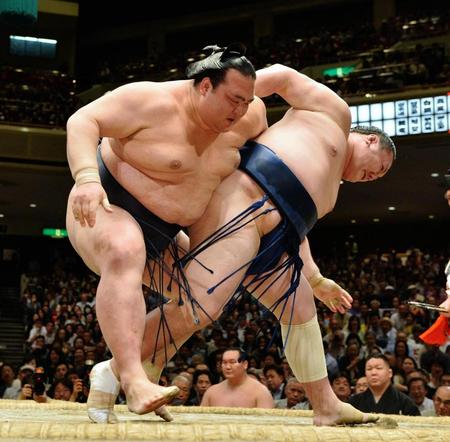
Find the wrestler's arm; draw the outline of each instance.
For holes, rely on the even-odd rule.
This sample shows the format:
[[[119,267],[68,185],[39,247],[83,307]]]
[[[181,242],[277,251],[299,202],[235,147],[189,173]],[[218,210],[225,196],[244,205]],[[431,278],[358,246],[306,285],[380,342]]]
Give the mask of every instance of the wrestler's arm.
[[[95,211],[100,203],[109,211],[106,194],[100,183],[97,164],[96,153],[100,137],[108,137],[120,139],[128,137],[140,129],[148,127],[149,123],[156,124],[158,118],[162,114],[161,110],[164,106],[164,97],[168,95],[161,91],[157,83],[142,82],[132,83],[118,88],[81,108],[70,117],[67,123],[67,153],[70,170],[77,184],[73,210],[83,226],[87,221],[90,226],[95,222]]]
[[[256,408],[274,408],[275,406],[273,398],[268,389],[262,385],[260,386],[264,388],[262,388],[258,389],[258,391],[256,401]]]
[[[338,311],[345,314],[345,310],[351,307],[352,298],[349,293],[332,280],[323,276],[320,271],[312,256],[309,244],[308,238],[305,238],[300,247],[300,256],[304,264],[302,270],[303,275],[308,281],[313,291],[314,296],[324,303],[328,308],[334,312]]]
[[[200,404],[200,406],[208,407],[211,406],[211,401],[210,397],[212,393],[211,394],[211,389],[214,389],[214,386],[211,386],[204,394],[202,400]]]
[[[351,116],[350,111],[346,102],[330,89],[322,84],[291,68],[280,64],[276,64],[271,66],[257,71],[257,79],[255,89],[256,96],[263,97],[277,93],[292,107],[298,110],[304,110],[316,112],[322,112],[331,116],[334,121],[340,126],[346,129],[350,128]]]

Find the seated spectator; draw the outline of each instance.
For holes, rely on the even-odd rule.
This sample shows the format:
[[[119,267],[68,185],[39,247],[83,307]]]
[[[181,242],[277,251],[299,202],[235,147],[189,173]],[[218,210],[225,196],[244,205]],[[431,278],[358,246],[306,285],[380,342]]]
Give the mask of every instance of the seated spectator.
[[[426,397],[427,391],[426,387],[426,383],[424,379],[420,377],[411,378],[408,383],[408,387],[409,395],[413,400],[418,408],[421,414],[428,410],[433,410],[434,406],[432,400]]]
[[[193,376],[193,395],[191,394],[188,405],[200,405],[200,404],[205,393],[212,384],[211,376],[209,370],[195,370]]]
[[[366,363],[366,375],[368,383],[368,388],[365,392],[354,395],[350,397],[349,403],[358,409],[364,412],[370,412],[392,414],[415,415],[420,415],[418,408],[408,396],[398,391],[391,386],[392,372],[388,361],[384,355],[380,354],[369,358]]]
[[[286,398],[275,401],[275,408],[290,409],[294,409],[309,410],[310,406],[303,387],[301,383],[294,377],[290,377],[286,384],[285,390],[285,394]]]
[[[425,416],[429,416],[450,417],[450,386],[440,386],[436,391],[433,399],[434,409],[425,411],[423,415]]]
[[[263,370],[264,375],[267,381],[267,385],[271,393],[274,400],[278,400],[284,398],[284,383],[285,381],[284,376],[284,372],[282,368],[276,365],[266,365]]]
[[[362,348],[362,352],[366,360],[374,354],[378,354],[382,352],[381,348],[377,346],[376,341],[376,336],[374,332],[370,330],[368,330],[365,334],[365,344]]]
[[[339,367],[337,362],[335,358],[329,353],[328,348],[328,343],[327,341],[323,341],[324,350],[328,376],[330,378],[334,377],[339,371]]]
[[[365,360],[360,357],[360,349],[359,344],[356,342],[347,346],[345,354],[343,357],[339,358],[338,363],[340,371],[342,372],[344,371],[349,374],[349,381],[356,381],[356,379],[364,375]]]
[[[246,355],[243,350],[236,348],[231,348],[224,352],[222,358],[222,370],[225,380],[218,384],[212,386],[205,392],[200,406],[246,407],[247,408],[274,408],[274,402],[268,389],[247,374],[248,363]]]
[[[177,386],[179,389],[179,393],[177,397],[172,401],[170,405],[175,406],[185,405],[189,398],[191,390],[192,384],[191,379],[183,375],[179,374],[173,379],[171,385]]]
[[[350,380],[347,374],[341,372],[333,379],[331,385],[334,392],[339,399],[344,402],[348,402],[351,394],[351,386]]]
[[[16,379],[16,374],[14,369],[12,365],[6,363],[2,365],[0,372],[0,398],[7,399],[17,399],[20,393],[21,387],[21,383],[19,379]]]
[[[43,326],[42,319],[38,316],[36,316],[32,327],[30,330],[29,335],[27,340],[27,344],[33,349],[35,348],[35,344],[34,344],[37,337],[41,336],[45,336],[46,332],[46,328]]]
[[[407,376],[418,368],[415,359],[409,356],[408,356],[404,358],[404,359],[401,367],[405,377]]]
[[[55,381],[49,389],[48,394],[45,390],[39,390],[31,384],[24,384],[19,397],[20,400],[32,399],[40,403],[45,403],[50,402],[53,400],[60,400],[72,402],[77,402],[79,397],[83,392],[83,383],[81,379],[77,379],[73,384],[69,379],[65,378],[64,379]],[[53,398],[49,396],[53,396]]]
[[[353,393],[357,394],[365,392],[368,388],[368,384],[367,379],[365,376],[363,376],[356,381],[355,388],[355,392]]]
[[[385,351],[394,352],[395,348],[396,341],[397,335],[397,330],[393,326],[391,319],[387,317],[383,317],[380,321],[380,325],[381,333],[378,337],[377,341],[380,347]]]
[[[450,386],[450,373],[444,373],[441,377],[440,382],[440,386]]]

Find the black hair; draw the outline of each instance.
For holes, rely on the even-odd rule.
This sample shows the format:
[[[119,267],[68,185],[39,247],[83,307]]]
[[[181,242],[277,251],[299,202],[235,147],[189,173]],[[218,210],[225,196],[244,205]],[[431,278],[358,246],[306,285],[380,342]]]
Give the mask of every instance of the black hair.
[[[340,378],[345,378],[351,388],[351,384],[352,385],[350,376],[347,371],[339,371],[330,378],[330,382],[332,385],[334,381]]]
[[[425,390],[427,390],[427,384],[425,380],[421,377],[414,377],[410,379],[409,380],[407,383],[407,387],[409,392],[411,388],[411,385],[413,382],[420,381],[422,384]]]
[[[277,371],[276,372],[277,374],[284,379],[285,379],[284,372],[282,367],[277,365],[268,365],[264,367],[263,372],[266,377],[268,371],[271,370]]]
[[[367,135],[373,134],[378,135],[380,142],[380,149],[386,149],[391,151],[393,155],[393,160],[395,160],[397,153],[395,144],[391,138],[386,132],[375,126],[355,126],[350,129],[350,132],[354,132],[362,134]]]
[[[246,51],[246,47],[240,43],[233,43],[226,47],[221,47],[214,45],[203,48],[203,51],[210,52],[208,56],[202,59],[192,63],[186,68],[186,78],[194,80],[194,85],[197,85],[202,79],[206,77],[210,78],[213,88],[223,82],[227,71],[231,69],[235,69],[243,75],[251,78],[256,79],[256,75],[255,68],[245,55]]]
[[[367,358],[366,363],[371,359],[381,359],[385,362],[389,369],[390,367],[391,369],[390,363],[388,359],[384,354],[380,353],[373,353]]]
[[[213,383],[212,376],[210,371],[206,369],[198,369],[200,370],[195,370],[193,374],[193,379],[192,384],[195,385],[197,384],[198,380],[201,375],[207,375],[211,384]]]
[[[231,347],[225,349],[222,354],[222,359],[224,353],[230,351],[237,351],[239,354],[238,358],[238,362],[241,362],[248,361],[248,355],[242,348],[238,347]]]

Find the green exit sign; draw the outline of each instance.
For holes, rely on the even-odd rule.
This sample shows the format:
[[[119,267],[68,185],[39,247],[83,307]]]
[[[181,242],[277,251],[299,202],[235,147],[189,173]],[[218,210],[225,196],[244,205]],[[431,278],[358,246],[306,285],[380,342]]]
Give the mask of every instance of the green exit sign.
[[[352,65],[350,66],[343,66],[331,68],[324,70],[322,73],[324,76],[327,75],[331,77],[343,77],[354,71],[355,67]]]
[[[49,236],[53,238],[63,238],[68,236],[67,231],[68,230],[62,229],[48,228],[44,228],[42,232],[44,236]]]

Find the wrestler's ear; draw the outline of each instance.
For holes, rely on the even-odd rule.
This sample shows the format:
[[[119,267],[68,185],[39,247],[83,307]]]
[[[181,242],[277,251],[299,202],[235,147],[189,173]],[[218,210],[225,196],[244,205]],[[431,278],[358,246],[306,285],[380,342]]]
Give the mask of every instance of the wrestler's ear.
[[[369,134],[367,138],[370,144],[376,144],[379,139],[377,135],[375,134]]]
[[[199,84],[199,90],[200,94],[204,96],[205,95],[212,89],[212,85],[211,81],[209,77],[204,77]]]

